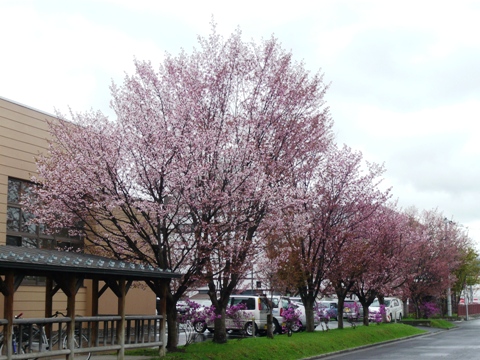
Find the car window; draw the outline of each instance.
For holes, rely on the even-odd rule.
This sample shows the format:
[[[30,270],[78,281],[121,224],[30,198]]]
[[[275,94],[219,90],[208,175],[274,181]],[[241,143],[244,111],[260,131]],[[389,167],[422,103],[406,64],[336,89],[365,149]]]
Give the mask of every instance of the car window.
[[[269,300],[265,297],[261,297],[260,300],[261,298],[262,307],[261,305],[260,310],[265,309],[269,309],[270,307]],[[255,299],[252,299],[254,303],[252,309],[255,309]],[[275,308],[275,305],[272,306]]]
[[[390,300],[385,300],[385,306],[388,306],[386,307],[390,306],[391,302]]]
[[[232,305],[245,304],[247,310],[255,310],[255,299],[253,298],[232,298],[231,306]]]

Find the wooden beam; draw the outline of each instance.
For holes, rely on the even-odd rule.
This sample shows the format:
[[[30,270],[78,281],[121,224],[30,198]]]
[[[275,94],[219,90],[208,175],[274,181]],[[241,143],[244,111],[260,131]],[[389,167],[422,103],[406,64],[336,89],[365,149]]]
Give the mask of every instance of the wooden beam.
[[[52,292],[52,296],[54,296],[58,291],[59,290],[61,289],[60,285],[57,283],[53,289]]]
[[[82,277],[78,278],[77,279],[75,290],[75,294],[77,294],[79,289],[83,286],[83,284],[84,278]]]
[[[67,317],[71,317],[71,321],[67,323],[67,348],[71,350],[67,357],[67,360],[74,360],[75,342],[74,343],[75,325],[75,311],[76,313],[75,302],[76,292],[77,280],[75,276],[71,276],[66,283],[67,287],[67,291],[65,292],[67,295]]]
[[[8,292],[7,286],[4,280],[0,277],[0,292],[5,296],[7,296]]]
[[[100,298],[109,287],[108,283],[105,283],[100,291],[98,291],[98,298]]]
[[[14,274],[13,270],[8,270],[5,276],[4,285],[5,283],[5,292],[6,294],[4,298],[4,317],[8,323],[4,327],[4,345],[6,349],[6,354],[9,360],[11,359],[13,352],[12,344],[13,336],[13,321],[14,317],[13,313],[14,291]]]
[[[125,323],[126,325],[125,316],[125,310],[126,288],[126,282],[124,279],[120,279],[118,282],[121,297],[120,295],[118,298],[118,313],[121,317],[121,320],[117,324],[117,343],[121,346],[117,353],[117,360],[124,360],[125,356]]]
[[[24,274],[17,274],[15,275],[14,286],[14,290],[16,291],[21,284],[25,276]]]
[[[99,302],[99,280],[97,279],[93,279],[92,282],[91,304],[91,315],[94,316],[98,316]],[[98,326],[98,322],[93,322],[92,325],[92,337],[93,341],[97,342]],[[92,342],[91,346],[98,346],[98,343],[96,343]]]
[[[133,282],[133,280],[129,280],[128,282],[127,280],[126,287],[126,295],[130,289],[131,286]]]
[[[46,277],[45,301],[45,309],[44,314],[45,318],[48,318],[52,316],[53,310],[53,280],[51,276]],[[45,331],[48,338],[50,338],[51,334],[52,324],[45,324]]]
[[[60,288],[65,294],[68,298],[75,294],[76,285],[76,281],[75,277],[70,278],[70,279],[61,275],[54,275],[53,277],[55,281]],[[75,279],[75,287],[71,289],[69,282],[72,278]],[[70,292],[73,291],[73,293]]]
[[[160,321],[160,339],[162,343],[161,347],[159,349],[159,356],[161,357],[165,357],[166,355],[166,305],[167,291],[168,283],[165,281],[160,284],[161,291],[160,304],[160,313],[162,317]]]
[[[117,297],[118,298],[122,296],[122,292],[119,285],[116,281],[111,279],[107,279],[106,282],[111,290],[112,290]]]

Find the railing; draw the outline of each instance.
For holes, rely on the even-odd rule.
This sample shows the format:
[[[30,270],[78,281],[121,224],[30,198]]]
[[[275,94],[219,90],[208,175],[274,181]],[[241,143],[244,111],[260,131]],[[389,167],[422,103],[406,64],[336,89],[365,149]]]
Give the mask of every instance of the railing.
[[[75,345],[74,353],[113,351],[125,349],[153,347],[163,345],[159,337],[160,331],[160,321],[163,317],[159,315],[152,316],[138,315],[138,316],[125,316],[125,324],[123,344],[117,336],[119,323],[121,325],[121,316],[107,316],[75,317]],[[67,330],[67,325],[72,319],[68,317],[60,317],[56,318],[36,318],[14,319],[13,323],[16,342],[17,354],[12,354],[11,359],[17,360],[67,355],[71,353],[66,340]],[[6,354],[6,347],[4,343],[0,355],[0,360],[10,360]],[[8,322],[4,319],[0,319],[0,325],[4,327]]]

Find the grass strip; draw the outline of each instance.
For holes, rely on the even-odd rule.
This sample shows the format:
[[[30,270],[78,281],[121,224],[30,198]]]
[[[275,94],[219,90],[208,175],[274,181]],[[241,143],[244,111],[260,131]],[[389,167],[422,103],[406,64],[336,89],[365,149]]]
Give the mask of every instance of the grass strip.
[[[266,360],[296,360],[323,354],[362,346],[424,333],[425,331],[408,325],[400,324],[383,324],[370,326],[360,326],[355,329],[350,327],[341,330],[336,329],[325,332],[318,331],[311,333],[304,332],[295,334],[291,337],[284,335],[278,335],[272,340],[264,336],[255,338],[232,339],[225,344],[216,344],[211,341],[192,344],[180,348],[179,352],[168,353],[165,359],[172,360],[180,360],[184,359],[195,360],[226,360],[243,360],[247,359]],[[156,349],[143,349],[141,353],[128,352],[129,355],[144,355],[158,358]]]
[[[429,326],[442,329],[450,329],[455,327],[456,326],[452,323],[446,320],[440,319],[404,319],[403,318],[402,323],[407,324],[416,325],[424,323],[427,326]]]

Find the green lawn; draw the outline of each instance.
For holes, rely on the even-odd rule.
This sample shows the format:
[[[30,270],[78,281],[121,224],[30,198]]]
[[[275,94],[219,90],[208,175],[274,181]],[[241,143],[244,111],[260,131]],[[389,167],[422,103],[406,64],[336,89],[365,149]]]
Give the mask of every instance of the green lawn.
[[[340,330],[336,329],[325,332],[317,331],[313,333],[296,333],[291,337],[284,335],[276,335],[274,339],[269,339],[264,336],[255,338],[231,339],[225,344],[215,344],[211,341],[193,344],[180,348],[180,352],[168,353],[166,359],[171,360],[189,359],[234,360],[246,359],[265,360],[295,360],[351,348],[424,333],[424,331],[408,325],[400,324],[380,324],[382,325],[360,326],[355,329],[350,327]],[[135,353],[155,357],[157,350],[149,349]]]

